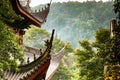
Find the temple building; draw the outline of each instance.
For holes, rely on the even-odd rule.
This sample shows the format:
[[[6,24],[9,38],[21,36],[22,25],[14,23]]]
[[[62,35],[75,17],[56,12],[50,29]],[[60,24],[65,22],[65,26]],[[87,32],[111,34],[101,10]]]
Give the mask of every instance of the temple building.
[[[51,50],[54,36],[54,32],[55,30],[53,29],[50,39],[45,41],[45,49],[40,49],[40,50],[29,47],[28,46],[25,48],[28,50],[24,52],[25,56],[25,58],[26,64],[23,64],[18,67],[19,71],[15,71],[14,68],[8,71],[9,70],[4,71],[4,75],[6,80],[51,80],[52,77],[58,68],[60,64],[60,60],[61,60],[63,56],[65,51],[65,47],[59,52],[56,54],[51,54]],[[46,5],[44,9],[40,10],[37,12],[32,11],[32,10],[29,5],[30,4],[30,0],[8,0],[10,1],[14,11],[15,11],[16,14],[20,15],[24,18],[23,21],[24,22],[29,25],[35,25],[37,27],[41,27],[42,24],[45,23],[50,9],[51,1]],[[20,36],[20,40],[19,43],[21,45],[25,44],[23,42],[23,36],[25,33],[24,29],[26,29],[26,27],[22,28],[23,27],[14,28],[16,27],[12,26],[11,29],[15,30],[15,34]],[[0,80],[2,80],[1,78]]]

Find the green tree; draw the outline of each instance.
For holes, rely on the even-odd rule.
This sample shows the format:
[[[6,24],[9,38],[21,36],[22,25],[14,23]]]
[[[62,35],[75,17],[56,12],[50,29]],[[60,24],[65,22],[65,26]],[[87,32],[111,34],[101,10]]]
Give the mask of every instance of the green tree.
[[[9,26],[7,26],[2,22],[0,20],[0,74],[2,75],[1,71],[2,72],[4,70],[10,70],[11,68],[16,69],[17,69],[18,63],[19,62],[22,64],[24,60],[24,58],[23,51],[21,45],[20,47],[18,43],[19,39],[18,36],[17,36],[12,32],[14,31],[12,31],[7,27]]]
[[[111,77],[112,79],[113,80],[119,80],[120,78],[119,76],[120,72],[119,70],[120,68],[119,64],[120,66],[120,5],[119,7],[120,3],[118,0],[115,0],[114,3],[114,12],[116,15],[116,22],[113,24],[116,25],[111,27],[114,27],[111,33],[115,34],[112,36],[111,34],[111,37],[107,52],[107,56],[104,57],[108,59],[106,61],[107,63],[108,69],[107,73],[108,73],[107,77]]]
[[[12,7],[9,0],[1,0],[0,3],[0,20],[4,22],[5,23],[13,23],[16,19],[20,19],[21,18],[17,16],[19,15],[16,15],[12,8]]]
[[[100,70],[99,67],[101,68],[101,66],[98,66],[99,62],[97,61],[99,61],[97,57],[96,58],[96,53],[93,49],[92,45],[89,41],[85,40],[84,39],[81,43],[80,41],[80,44],[83,49],[77,49],[75,52],[75,53],[77,56],[78,63],[77,66],[78,67],[80,71],[79,75],[80,75],[78,80],[80,79],[85,80],[97,80],[97,79],[99,75],[97,74],[100,74],[99,71]]]
[[[27,28],[30,26],[23,20],[25,19],[20,16],[21,15],[16,14],[12,7],[12,6],[9,0],[1,0],[0,3],[0,20],[6,24],[13,27],[21,29]]]
[[[65,67],[67,66],[64,66],[63,62],[62,65],[61,64],[59,68],[53,77],[52,76],[52,80],[70,80],[71,75],[68,68]]]
[[[106,60],[107,53],[106,53],[108,49],[110,38],[110,33],[109,29],[101,29],[97,31],[96,34],[95,38],[96,38],[95,42],[93,42],[93,46],[97,49],[97,55],[101,57],[105,62]]]
[[[24,60],[24,57],[22,47],[18,44],[19,42],[18,43],[19,39],[18,36],[15,35],[14,32],[9,29],[9,26],[19,27],[15,24],[17,20],[19,22],[23,19],[20,16],[16,15],[12,8],[11,4],[10,4],[9,0],[1,0],[0,3],[0,74],[2,77],[2,71],[5,70],[11,70],[9,69],[14,68],[16,71],[19,64],[18,63],[22,64]]]
[[[96,38],[95,36],[96,40],[93,42],[89,42],[88,40],[84,40],[81,42],[78,43],[82,46],[81,47],[80,49],[76,49],[75,52],[76,57],[77,55],[77,65],[76,65],[79,71],[78,73],[79,77],[77,77],[77,80],[81,80],[79,79],[86,80],[103,80],[104,78],[103,74],[104,62],[104,58],[106,58],[102,56],[104,55],[106,50],[105,51],[106,47],[106,42],[108,42],[109,38],[109,30],[107,29],[101,29],[97,31],[96,34]]]
[[[33,26],[28,30],[27,30],[25,35],[24,36],[24,44],[25,46],[29,46],[35,48],[39,48],[37,49],[42,48],[44,47],[43,43],[44,45],[44,41],[50,38],[50,34],[44,29]]]

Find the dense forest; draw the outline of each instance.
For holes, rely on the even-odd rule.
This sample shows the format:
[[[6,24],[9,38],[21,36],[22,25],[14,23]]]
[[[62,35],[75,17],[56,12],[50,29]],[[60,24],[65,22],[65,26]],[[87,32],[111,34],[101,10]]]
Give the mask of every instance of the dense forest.
[[[94,1],[88,1],[83,3],[77,2],[75,2],[53,3],[51,6],[50,12],[46,23],[43,26],[43,28],[48,29],[46,30],[51,31],[51,29],[55,29],[56,30],[56,34],[58,38],[62,39],[63,41],[67,41],[71,42],[74,48],[78,47],[78,43],[77,45],[78,40],[81,40],[88,39],[93,41],[95,39],[94,37],[96,30],[103,28],[109,28],[110,19],[114,18],[113,6],[113,2],[105,2],[105,3],[101,1],[98,2]],[[37,9],[41,8],[38,6],[34,8]]]

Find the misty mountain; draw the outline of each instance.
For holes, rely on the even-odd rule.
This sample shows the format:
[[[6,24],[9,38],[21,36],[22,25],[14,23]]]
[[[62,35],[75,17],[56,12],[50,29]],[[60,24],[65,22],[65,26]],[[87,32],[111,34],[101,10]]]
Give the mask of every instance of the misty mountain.
[[[73,46],[74,47],[76,48],[78,44],[78,41],[81,40],[86,39],[94,41],[95,32],[99,29],[104,28],[109,28],[109,24],[111,19],[114,18],[115,15],[113,11],[113,2],[105,2],[105,3],[101,1],[97,2],[93,1],[88,1],[86,2],[81,3],[79,2],[72,2],[56,3],[52,3],[49,15],[47,21],[42,27],[43,28],[47,29],[47,31],[52,31],[50,30],[55,29],[56,31],[56,36],[62,40],[65,41],[71,42]],[[33,8],[35,9],[39,9],[40,7],[41,6],[37,6]]]

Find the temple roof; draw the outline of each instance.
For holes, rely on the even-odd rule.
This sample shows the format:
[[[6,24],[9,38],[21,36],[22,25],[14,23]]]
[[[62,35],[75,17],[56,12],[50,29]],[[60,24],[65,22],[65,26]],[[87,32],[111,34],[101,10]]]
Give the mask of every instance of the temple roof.
[[[41,53],[40,57],[39,57],[33,61],[27,64],[19,66],[18,69],[19,67],[19,71],[14,71],[16,70],[12,69],[8,71],[4,71],[4,75],[6,79],[11,80],[40,80],[45,79],[46,73],[48,68],[50,64],[51,55],[50,55],[53,39],[54,33],[54,29],[52,33],[51,39],[46,41],[46,48],[44,52],[42,53]]]
[[[49,80],[53,75],[57,69],[64,54],[64,49],[66,48],[64,48],[57,54],[50,55],[52,46],[53,38],[54,34],[54,30],[53,29],[51,39],[46,41],[45,40],[46,49],[44,51],[36,50],[34,51],[38,51],[35,53],[40,53],[39,57],[35,58],[34,56],[34,61],[29,62],[29,57],[27,63],[28,64],[21,65],[18,67],[19,71],[15,71],[14,68],[11,68],[11,70],[7,70],[3,72],[5,77],[5,79],[10,80],[45,80],[45,76],[46,78],[46,80]],[[27,10],[24,8],[27,6],[23,7],[20,3],[19,0],[10,0],[11,3],[14,10],[17,14],[22,16],[24,18],[23,21],[24,23],[25,21],[25,23],[30,25],[31,24],[35,25],[39,27],[41,27],[41,26],[45,21],[46,23],[46,19],[49,12],[50,6],[50,4],[47,4],[47,6],[45,6],[45,8],[40,11],[40,9],[38,12],[34,12],[30,9],[29,5]],[[30,48],[33,50],[35,49]],[[52,68],[52,72],[51,70]],[[46,75],[47,73],[47,77]],[[20,28],[21,30],[21,27]]]
[[[46,4],[48,5],[46,6],[45,7],[42,11],[37,12],[33,12],[29,13],[29,11],[25,10],[24,7],[22,7],[19,1],[20,0],[10,0],[10,1],[15,12],[23,17],[24,17],[24,18],[26,22],[26,23],[35,25],[39,27],[41,27],[41,26],[45,21],[46,23],[46,19],[48,15],[50,7],[50,4]]]
[[[58,68],[60,64],[61,60],[63,57],[65,53],[65,47],[67,46],[64,46],[58,53],[52,54],[51,55],[50,65],[46,74],[45,80],[51,80],[52,76],[54,75]]]

